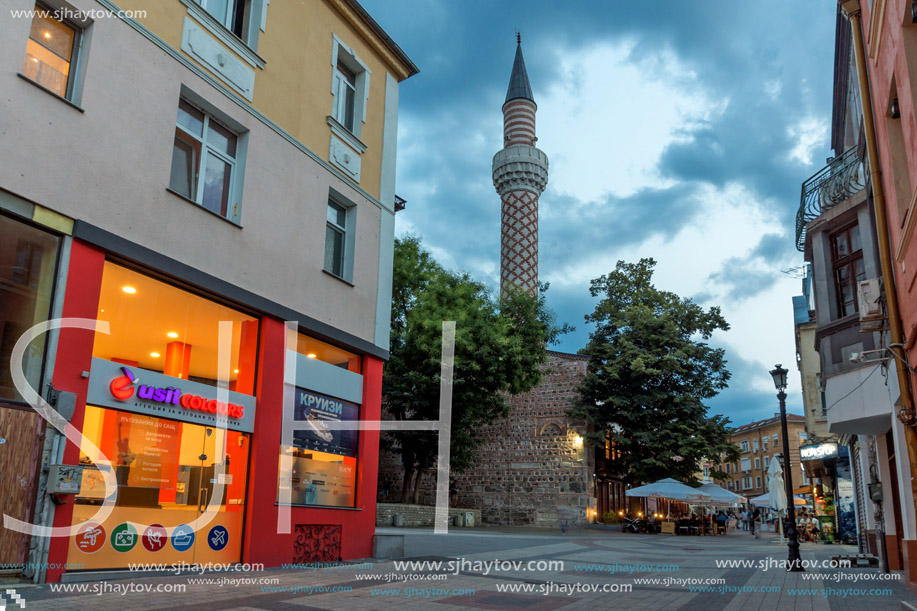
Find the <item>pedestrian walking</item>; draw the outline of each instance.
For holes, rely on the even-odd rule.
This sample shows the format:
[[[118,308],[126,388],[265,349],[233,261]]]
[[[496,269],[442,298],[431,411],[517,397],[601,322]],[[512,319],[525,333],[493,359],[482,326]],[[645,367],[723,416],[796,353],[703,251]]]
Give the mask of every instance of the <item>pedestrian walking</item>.
[[[747,531],[748,529],[747,514],[748,516],[747,511],[743,509],[739,516],[739,521],[740,521],[744,531]]]
[[[756,539],[760,537],[760,528],[761,514],[760,509],[756,507],[753,511],[751,515],[750,524],[752,533]]]

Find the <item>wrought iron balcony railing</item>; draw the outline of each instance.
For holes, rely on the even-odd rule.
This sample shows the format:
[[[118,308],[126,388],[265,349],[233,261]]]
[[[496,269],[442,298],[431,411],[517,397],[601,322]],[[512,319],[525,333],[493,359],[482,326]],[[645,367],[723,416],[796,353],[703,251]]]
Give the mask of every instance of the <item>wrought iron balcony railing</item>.
[[[824,212],[840,204],[865,188],[867,180],[867,169],[855,145],[843,153],[802,184],[801,203],[796,218],[796,243],[798,251],[804,251],[805,243],[805,225]]]

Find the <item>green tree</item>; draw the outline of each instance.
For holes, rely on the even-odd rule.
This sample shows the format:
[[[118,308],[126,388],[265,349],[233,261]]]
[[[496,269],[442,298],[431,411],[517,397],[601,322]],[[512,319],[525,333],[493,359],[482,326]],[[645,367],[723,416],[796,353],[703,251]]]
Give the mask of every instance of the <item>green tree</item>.
[[[494,299],[483,285],[464,274],[449,272],[438,265],[415,237],[396,239],[393,281],[393,303],[390,357],[383,378],[383,406],[386,416],[398,420],[437,420],[439,415],[442,322],[456,320],[456,332],[452,395],[451,470],[458,472],[470,467],[476,447],[482,442],[477,428],[507,414],[504,393],[517,394],[529,390],[540,382],[541,364],[546,360],[545,345],[568,327],[557,327],[551,314],[544,306],[543,293],[537,300],[518,292],[505,296],[501,304]],[[404,470],[402,502],[416,501],[421,476],[436,465],[437,435],[417,430],[387,434],[384,443],[401,454]]]
[[[689,300],[656,288],[652,283],[655,260],[642,259],[636,264],[619,261],[614,271],[592,281],[590,293],[601,300],[586,320],[597,325],[588,345],[580,352],[590,357],[588,372],[581,387],[581,404],[572,412],[592,425],[594,441],[602,439],[607,431],[623,454],[623,466],[631,482],[639,484],[668,476],[694,483],[699,460],[705,457],[734,456],[735,446],[728,442],[728,419],[722,416],[707,417],[707,407],[702,403],[727,386],[729,376],[723,350],[710,347],[706,342],[716,330],[728,330],[729,326],[717,306],[706,310]]]

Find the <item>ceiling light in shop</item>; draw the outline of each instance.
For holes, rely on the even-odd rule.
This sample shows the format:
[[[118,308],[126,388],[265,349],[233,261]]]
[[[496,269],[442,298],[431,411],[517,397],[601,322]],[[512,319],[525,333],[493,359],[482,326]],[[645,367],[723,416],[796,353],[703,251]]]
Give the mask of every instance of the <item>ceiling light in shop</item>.
[[[307,358],[313,359],[317,358],[317,355],[314,353],[309,353],[305,356],[307,356]]]
[[[167,335],[170,338],[177,338],[179,337],[178,333],[174,332],[168,332]]]
[[[122,291],[128,294],[134,294],[138,291],[135,287],[129,286],[124,286],[123,288],[122,286]]]
[[[239,373],[239,370],[238,369],[234,369],[234,373],[237,374]]]
[[[158,358],[161,356],[160,353],[156,352],[152,352],[151,351],[150,356],[154,358]]]

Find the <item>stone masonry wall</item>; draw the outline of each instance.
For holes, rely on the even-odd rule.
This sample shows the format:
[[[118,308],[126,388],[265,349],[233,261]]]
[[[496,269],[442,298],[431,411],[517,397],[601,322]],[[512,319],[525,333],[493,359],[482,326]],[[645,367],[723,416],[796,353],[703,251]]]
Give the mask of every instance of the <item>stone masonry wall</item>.
[[[593,456],[577,439],[583,431],[565,414],[575,403],[578,386],[586,372],[586,359],[577,355],[549,352],[549,359],[543,366],[543,382],[529,393],[508,398],[509,416],[483,428],[480,433],[486,441],[479,449],[476,464],[464,473],[453,475],[455,505],[479,510],[484,523],[522,525],[557,529],[562,521],[583,523],[590,518],[588,510],[595,507],[592,475],[594,471]],[[398,455],[383,451],[380,455],[379,502],[400,501],[403,474]],[[435,479],[432,473],[422,480],[420,502],[426,506],[434,503]]]
[[[435,515],[435,507],[429,506],[381,503],[377,503],[376,526],[393,526],[393,519],[396,514],[404,516],[404,527],[416,527],[433,526]],[[479,525],[481,521],[480,511],[466,508],[449,508],[450,526],[453,516],[470,512],[474,514],[474,525]]]

